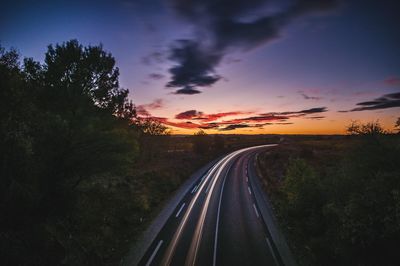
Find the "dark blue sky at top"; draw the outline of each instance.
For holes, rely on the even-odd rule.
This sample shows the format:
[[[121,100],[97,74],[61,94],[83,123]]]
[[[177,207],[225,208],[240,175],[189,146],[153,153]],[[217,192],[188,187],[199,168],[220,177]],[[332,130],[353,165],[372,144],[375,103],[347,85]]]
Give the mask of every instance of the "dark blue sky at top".
[[[206,105],[207,96],[217,98],[229,92],[232,101],[228,104],[235,105],[239,100],[234,100],[235,95],[240,98],[245,94],[259,95],[264,94],[276,96],[294,94],[300,90],[318,91],[321,95],[338,94],[347,95],[364,92],[372,98],[399,90],[399,85],[386,86],[383,81],[387,78],[400,76],[400,2],[395,0],[374,1],[370,0],[342,1],[338,7],[322,14],[298,17],[281,30],[280,37],[259,45],[253,49],[226,49],[220,62],[215,64],[215,70],[222,78],[208,87],[201,88],[201,94],[185,96],[185,104],[177,102],[182,97],[170,93],[179,88],[165,89],[166,84],[171,80],[170,67],[177,63],[167,59],[171,45],[178,39],[191,39],[196,32],[196,25],[182,18],[171,6],[171,1],[166,0],[68,1],[63,0],[45,1],[21,0],[9,1],[2,1],[0,12],[0,44],[5,48],[14,47],[24,56],[33,57],[37,60],[43,60],[47,45],[72,39],[77,39],[83,44],[103,44],[105,49],[111,52],[116,58],[121,74],[121,84],[131,90],[131,97],[140,103],[149,102],[156,98],[165,98],[180,109]],[[345,108],[349,109],[353,104],[366,99],[361,98],[348,102],[344,101],[336,104],[336,109]],[[279,1],[274,0],[271,6],[279,8],[292,0]],[[148,56],[156,52],[161,52],[161,58],[153,58]],[[149,74],[158,74],[159,79],[149,78]],[[151,62],[146,64],[142,58],[148,58]],[[256,98],[254,104],[264,104]],[[249,84],[255,85],[253,89],[249,88]],[[376,94],[370,94],[375,90]]]

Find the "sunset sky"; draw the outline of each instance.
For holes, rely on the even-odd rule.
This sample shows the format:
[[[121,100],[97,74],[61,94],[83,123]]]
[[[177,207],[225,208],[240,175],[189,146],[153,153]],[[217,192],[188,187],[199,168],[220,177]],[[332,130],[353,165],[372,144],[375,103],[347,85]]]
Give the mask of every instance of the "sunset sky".
[[[102,43],[105,50],[113,54],[120,69],[120,86],[130,89],[130,97],[136,105],[140,115],[153,117],[171,127],[173,134],[193,133],[203,128],[207,133],[252,134],[256,133],[323,134],[344,133],[345,127],[351,120],[370,121],[378,119],[386,128],[391,129],[400,115],[400,3],[395,0],[374,1],[296,0],[171,0],[61,1],[6,0],[0,10],[0,45],[6,48],[15,47],[22,55],[43,61],[47,45],[74,39],[85,45]]]

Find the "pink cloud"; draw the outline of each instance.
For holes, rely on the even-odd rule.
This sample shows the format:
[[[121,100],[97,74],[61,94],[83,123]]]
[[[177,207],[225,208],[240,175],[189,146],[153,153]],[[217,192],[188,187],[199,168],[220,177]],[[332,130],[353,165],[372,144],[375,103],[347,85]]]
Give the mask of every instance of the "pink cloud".
[[[388,78],[384,80],[384,83],[387,85],[395,86],[400,85],[400,79],[399,77],[391,76],[393,77],[388,77]]]
[[[202,112],[195,110],[187,110],[189,111],[182,112],[176,115],[175,118],[180,119],[201,120],[203,122],[209,122],[217,120],[223,117],[230,116],[235,116],[247,114],[251,114],[252,112],[235,111],[229,112],[223,112],[211,114],[206,114]]]

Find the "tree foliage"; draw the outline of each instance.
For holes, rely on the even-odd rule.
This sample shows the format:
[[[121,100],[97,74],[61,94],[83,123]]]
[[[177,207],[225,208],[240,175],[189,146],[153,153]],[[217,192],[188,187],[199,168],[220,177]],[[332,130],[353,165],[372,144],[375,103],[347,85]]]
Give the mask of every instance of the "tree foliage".
[[[279,191],[278,211],[292,240],[301,265],[397,265],[400,258],[397,249],[400,237],[400,181],[399,177],[400,169],[400,144],[397,136],[381,135],[378,141],[368,138],[364,138],[359,142],[354,142],[352,148],[334,158],[335,162],[327,162],[330,168],[322,167],[317,169],[309,164],[305,158],[293,159],[289,162],[286,173]],[[324,162],[324,157],[319,159]],[[374,123],[373,129],[377,128]]]
[[[159,121],[153,118],[149,117],[137,117],[134,121],[135,126],[138,130],[139,140],[141,154],[140,159],[150,161],[157,157],[163,150],[165,145],[160,145],[167,141],[166,136],[169,136],[170,133],[167,127]]]
[[[356,135],[371,136],[375,136],[385,134],[387,133],[385,129],[380,125],[379,121],[368,122],[368,123],[363,124],[358,121],[353,121],[347,126],[346,130],[349,135]]]
[[[395,125],[395,130],[397,130],[399,134],[400,132],[400,117],[398,118],[397,119]]]
[[[205,131],[201,130],[197,131],[199,132],[194,133],[193,140],[193,150],[195,153],[204,155],[205,154],[209,151],[211,144],[210,138]]]
[[[67,215],[74,203],[75,188],[84,180],[96,175],[125,173],[130,168],[138,153],[137,131],[132,127],[132,120],[135,115],[134,105],[127,100],[128,90],[121,88],[118,82],[119,71],[115,64],[115,59],[100,46],[82,46],[75,40],[48,47],[43,64],[28,58],[21,63],[17,51],[0,48],[0,204],[2,214],[0,218],[0,250],[20,250],[24,255],[20,256],[16,253],[1,254],[4,264],[23,265],[31,263],[39,265],[56,264],[45,260],[47,253],[59,251],[61,258],[63,250],[57,240],[44,226],[44,221],[56,220]]]

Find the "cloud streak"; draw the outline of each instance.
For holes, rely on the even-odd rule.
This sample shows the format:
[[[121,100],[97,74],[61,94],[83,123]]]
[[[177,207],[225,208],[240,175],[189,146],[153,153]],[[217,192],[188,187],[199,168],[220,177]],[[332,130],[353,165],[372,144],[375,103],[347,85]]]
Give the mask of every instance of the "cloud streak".
[[[154,80],[160,80],[164,78],[165,76],[163,74],[157,73],[151,73],[148,75],[149,79]]]
[[[201,120],[204,122],[214,121],[223,117],[243,115],[253,113],[251,112],[235,111],[229,112],[225,112],[209,114],[206,114],[202,112],[195,110],[189,110],[184,112],[180,113],[175,116],[176,119],[184,119]]]
[[[323,98],[315,96],[310,96],[305,93],[301,91],[299,93],[304,99],[309,100],[319,100]]]
[[[392,76],[394,77],[388,77],[388,78],[384,80],[384,84],[392,86],[396,86],[400,85],[400,78],[398,77]]]
[[[159,98],[157,98],[152,102],[147,104],[137,105],[136,107],[136,111],[139,116],[151,116],[149,110],[153,110],[162,109],[164,106],[165,108],[165,103],[163,99]]]
[[[253,112],[238,111],[224,112],[208,114],[194,109],[179,113],[174,116],[177,122],[164,118],[154,118],[166,125],[186,129],[214,129],[220,131],[229,131],[244,128],[261,128],[267,125],[290,125],[294,123],[288,120],[295,118],[299,118],[303,117],[309,119],[322,119],[325,117],[316,115],[327,111],[327,107],[316,107],[314,108],[306,109],[298,111],[274,112],[267,113],[250,116],[244,116],[253,113]],[[234,116],[240,116],[237,118],[225,119]]]
[[[375,110],[391,108],[400,107],[400,92],[395,93],[387,94],[386,94],[382,96],[371,101],[367,101],[358,103],[355,105],[360,106],[347,111],[338,111],[341,112],[353,112],[360,111]]]

